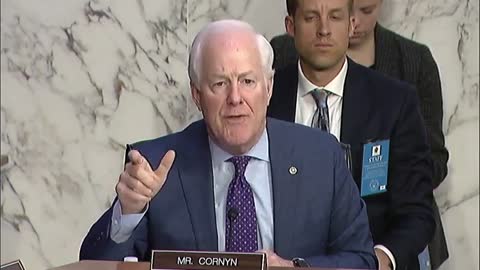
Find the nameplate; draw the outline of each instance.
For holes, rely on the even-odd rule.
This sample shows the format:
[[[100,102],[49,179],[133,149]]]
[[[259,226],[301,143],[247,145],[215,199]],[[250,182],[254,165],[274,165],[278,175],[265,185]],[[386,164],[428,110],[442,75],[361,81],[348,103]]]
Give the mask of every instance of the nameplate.
[[[266,270],[266,254],[262,253],[241,253],[219,252],[207,252],[185,251],[176,251],[152,250],[151,269],[154,270],[168,269],[199,270]]]
[[[23,265],[20,260],[18,260],[16,261],[1,265],[0,268],[2,270],[25,270],[24,266]]]

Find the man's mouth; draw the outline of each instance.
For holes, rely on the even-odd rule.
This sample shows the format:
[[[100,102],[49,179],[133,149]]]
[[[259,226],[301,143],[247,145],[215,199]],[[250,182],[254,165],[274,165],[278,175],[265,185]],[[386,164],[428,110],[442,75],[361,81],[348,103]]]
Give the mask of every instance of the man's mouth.
[[[237,122],[242,121],[247,118],[247,115],[229,115],[225,117],[227,121],[233,122]]]
[[[325,42],[317,42],[319,43],[315,43],[314,46],[317,47],[324,48],[328,48],[333,46],[333,44]]]

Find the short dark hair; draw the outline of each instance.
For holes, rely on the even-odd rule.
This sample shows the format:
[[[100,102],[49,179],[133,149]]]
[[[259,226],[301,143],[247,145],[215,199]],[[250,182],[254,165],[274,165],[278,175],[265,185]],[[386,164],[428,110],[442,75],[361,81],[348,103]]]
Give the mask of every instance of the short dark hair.
[[[288,15],[293,17],[294,16],[296,11],[298,7],[298,0],[286,0],[286,3]],[[353,9],[353,0],[349,0],[348,6],[349,8],[349,12],[351,13]]]

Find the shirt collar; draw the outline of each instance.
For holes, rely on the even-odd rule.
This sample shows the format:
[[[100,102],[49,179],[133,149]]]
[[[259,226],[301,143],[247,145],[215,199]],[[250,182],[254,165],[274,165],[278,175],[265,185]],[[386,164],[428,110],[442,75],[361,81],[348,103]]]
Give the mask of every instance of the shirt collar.
[[[246,153],[244,155],[252,157],[256,159],[265,161],[269,162],[269,143],[268,138],[267,129],[265,128],[258,142]],[[213,142],[209,136],[209,144],[213,162],[213,164],[220,164],[225,161],[234,156],[227,152]]]
[[[299,77],[298,86],[298,91],[301,96],[305,96],[311,91],[317,88],[320,89],[325,89],[334,94],[338,96],[343,97],[344,88],[347,72],[348,66],[348,62],[346,58],[345,61],[340,71],[333,80],[328,83],[327,85],[323,86],[318,86],[309,81],[304,74],[300,64],[300,59],[298,62],[298,79]]]

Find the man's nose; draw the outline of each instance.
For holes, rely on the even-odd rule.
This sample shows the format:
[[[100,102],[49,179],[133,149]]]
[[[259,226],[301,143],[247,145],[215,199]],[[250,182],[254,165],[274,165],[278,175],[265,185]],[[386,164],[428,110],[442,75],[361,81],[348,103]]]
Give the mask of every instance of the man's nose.
[[[355,12],[353,13],[352,22],[352,28],[355,30],[357,26],[361,24],[361,19],[357,12]]]
[[[238,83],[235,82],[230,85],[229,93],[227,98],[227,102],[231,105],[236,105],[241,104],[243,99],[242,98],[239,86],[238,87]]]
[[[319,21],[318,25],[317,34],[319,36],[329,36],[331,32],[330,25],[330,24],[327,18],[321,18]]]

